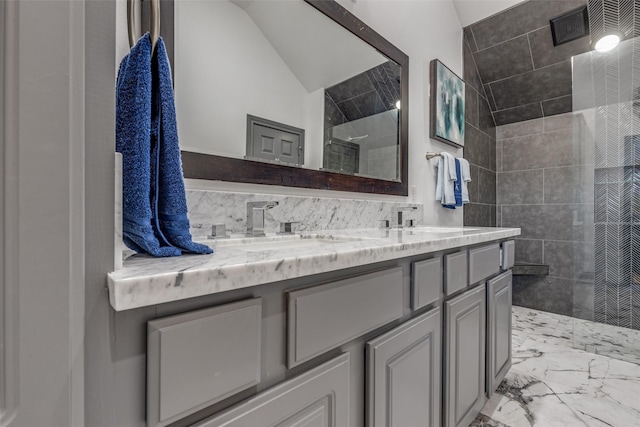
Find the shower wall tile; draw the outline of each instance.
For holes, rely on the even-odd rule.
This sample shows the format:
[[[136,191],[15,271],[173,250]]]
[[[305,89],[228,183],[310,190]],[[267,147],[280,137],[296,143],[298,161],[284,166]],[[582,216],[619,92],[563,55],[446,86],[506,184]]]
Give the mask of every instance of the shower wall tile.
[[[479,98],[478,108],[479,120],[479,129],[483,132],[488,135],[495,140],[496,138],[496,126],[491,110],[487,101],[483,98]]]
[[[543,117],[543,112],[541,102],[535,102],[528,104],[504,109],[496,111],[493,113],[497,126],[505,125],[520,121],[526,120],[526,121]]]
[[[593,168],[578,166],[565,166],[567,167],[550,168],[544,169],[544,203],[550,204],[555,203],[593,203],[594,197],[593,187],[594,189]]]
[[[570,241],[574,240],[573,221],[573,212],[576,206],[572,205],[502,205],[502,225],[505,227],[520,227],[522,231],[521,238],[542,239],[550,239]]]
[[[534,70],[531,55],[528,48],[529,42],[526,34],[485,49],[474,54],[474,58],[476,62],[477,68],[484,81],[491,82]]]
[[[541,134],[543,131],[543,127],[544,123],[542,118],[536,120],[532,120],[498,126],[497,129],[497,139],[501,140],[531,135]]]
[[[528,34],[528,40],[530,45],[532,58],[536,68],[545,67],[565,60],[572,57],[591,50],[589,37],[584,37],[556,46],[553,43],[552,34],[549,27],[543,27]]]
[[[493,205],[490,205],[491,212],[490,213],[490,226],[493,227],[497,227],[497,207],[495,204],[491,204]]]
[[[483,168],[478,168],[478,200],[480,203],[494,205],[495,207],[496,201],[496,173],[492,171],[487,170]]]
[[[502,165],[503,171],[511,171],[550,167],[561,166],[567,166],[573,164],[573,135],[571,129],[566,129],[554,132],[530,135],[522,137],[503,140]]]
[[[543,170],[539,169],[498,173],[497,185],[498,191],[498,198],[497,203],[501,205],[524,204],[543,204]]]
[[[475,203],[480,203],[478,190],[479,186],[479,166],[472,164],[470,164],[471,182],[468,183],[468,190],[470,202]]]
[[[472,181],[469,184],[469,194],[471,203],[466,204],[463,209],[463,224],[469,226],[496,226],[496,128],[487,97],[489,96],[483,87],[472,53],[478,50],[471,28],[466,28],[463,33],[465,40],[463,48],[463,78],[467,84],[465,112],[465,145],[462,156],[470,163]]]
[[[468,45],[470,49],[472,52],[476,52],[478,49],[474,36],[471,30],[471,27],[465,27],[463,30],[463,36],[465,41]]]
[[[482,87],[482,83],[479,76],[477,72],[476,66],[469,46],[465,44],[463,47],[463,75],[462,77],[466,84],[467,89],[470,87],[474,89],[479,92],[483,91]]]
[[[474,35],[479,49],[484,49],[497,44],[548,25],[550,19],[586,4],[584,0],[536,0],[521,3],[515,7],[506,10],[487,19],[471,25],[471,29]]]
[[[543,262],[543,252],[544,240],[522,239],[519,238],[515,240],[516,251],[515,252],[515,261],[518,262],[542,264]]]
[[[571,279],[585,279],[593,276],[594,254],[593,248],[591,244],[582,242],[545,240],[544,245],[544,263],[550,266],[549,276],[561,277]]]
[[[465,128],[465,137],[464,158],[468,160],[471,163],[489,170],[495,171],[495,139],[494,139],[472,126],[468,125]]]
[[[465,122],[467,122],[473,126],[479,129],[479,112],[478,108],[479,102],[479,94],[474,88],[467,86],[465,93]]]
[[[544,117],[547,117],[567,113],[572,111],[573,107],[572,95],[564,96],[552,99],[541,101],[541,105]]]
[[[463,222],[465,226],[473,226],[488,227],[495,226],[495,207],[491,205],[475,203],[469,203],[464,205],[464,211],[463,215],[464,217]]]
[[[571,111],[572,102],[571,93],[572,86],[570,61],[572,57],[589,50],[589,37],[585,37],[554,47],[549,19],[585,5],[588,0],[528,0],[468,27],[464,29],[464,57],[472,56],[477,66],[478,76],[483,86],[497,125],[502,125]],[[477,80],[474,75],[473,83],[477,90]]]
[[[497,109],[494,98],[490,88],[490,85],[488,83],[482,85],[484,90],[485,96],[489,103],[492,112],[495,112]]]
[[[494,82],[490,84],[493,93],[497,108],[503,109],[563,96],[571,95],[572,80],[571,73],[571,62],[568,60],[550,66]]]
[[[543,277],[537,276],[514,276],[513,285],[513,304],[519,306],[531,308],[550,312],[570,316],[573,314],[573,280],[556,277],[547,276]]]

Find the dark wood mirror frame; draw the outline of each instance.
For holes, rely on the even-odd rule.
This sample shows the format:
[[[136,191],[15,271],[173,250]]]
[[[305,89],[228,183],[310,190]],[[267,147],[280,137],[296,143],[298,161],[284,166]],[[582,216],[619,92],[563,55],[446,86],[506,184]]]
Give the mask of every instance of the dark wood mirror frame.
[[[408,192],[408,84],[409,59],[407,55],[357,18],[334,0],[303,0],[307,3],[370,45],[381,53],[401,66],[401,85],[402,107],[400,118],[399,140],[400,144],[399,157],[400,181],[389,181],[365,177],[288,166],[187,151],[182,151],[184,178],[238,182],[343,191],[397,195],[406,196]],[[174,28],[174,0],[162,0],[161,33],[172,63],[173,62]],[[147,7],[143,7],[142,22],[148,22]],[[142,3],[150,4],[148,0]]]

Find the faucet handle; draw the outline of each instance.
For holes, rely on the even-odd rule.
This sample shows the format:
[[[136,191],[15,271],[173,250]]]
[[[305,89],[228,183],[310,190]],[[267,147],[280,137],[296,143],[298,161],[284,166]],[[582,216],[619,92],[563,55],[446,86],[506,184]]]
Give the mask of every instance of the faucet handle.
[[[225,224],[213,224],[212,227],[211,231],[211,235],[207,237],[211,239],[216,239],[229,238],[230,236],[226,234],[226,228]]]
[[[405,227],[409,228],[413,228],[415,225],[415,220],[413,219],[409,219],[405,220]]]
[[[293,225],[296,224],[300,224],[300,222],[298,221],[293,221],[291,222],[280,222],[280,231],[276,234],[283,235],[289,235],[294,234],[294,229]]]
[[[379,228],[383,229],[387,229],[391,228],[390,221],[391,223],[391,221],[387,219],[382,219],[384,220],[379,220]]]

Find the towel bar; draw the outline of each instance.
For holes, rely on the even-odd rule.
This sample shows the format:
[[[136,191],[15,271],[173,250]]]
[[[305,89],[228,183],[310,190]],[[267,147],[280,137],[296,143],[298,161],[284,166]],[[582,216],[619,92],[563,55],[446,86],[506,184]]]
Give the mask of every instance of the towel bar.
[[[151,0],[151,27],[150,34],[152,46],[152,50],[154,50],[160,34],[160,0]],[[140,36],[139,35],[136,29],[135,20],[135,0],[127,0],[128,11],[127,15],[128,31],[128,35],[130,47],[134,46]]]
[[[436,158],[434,157],[442,156],[442,154],[440,153],[431,152],[427,152],[426,154],[426,158],[429,159]]]

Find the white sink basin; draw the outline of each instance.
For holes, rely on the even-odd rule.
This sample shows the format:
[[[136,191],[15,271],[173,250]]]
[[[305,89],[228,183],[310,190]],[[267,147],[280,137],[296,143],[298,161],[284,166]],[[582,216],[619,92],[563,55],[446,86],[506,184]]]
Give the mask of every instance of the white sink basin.
[[[480,230],[479,228],[459,227],[448,227],[416,226],[418,227],[409,228],[405,229],[409,231],[414,231],[434,233],[453,233],[471,231],[475,231]]]
[[[286,236],[269,236],[253,238],[219,240],[214,243],[208,242],[221,250],[228,249],[240,250],[248,252],[259,252],[271,250],[276,250],[321,247],[363,240],[365,238],[343,236],[327,235],[288,235]]]

